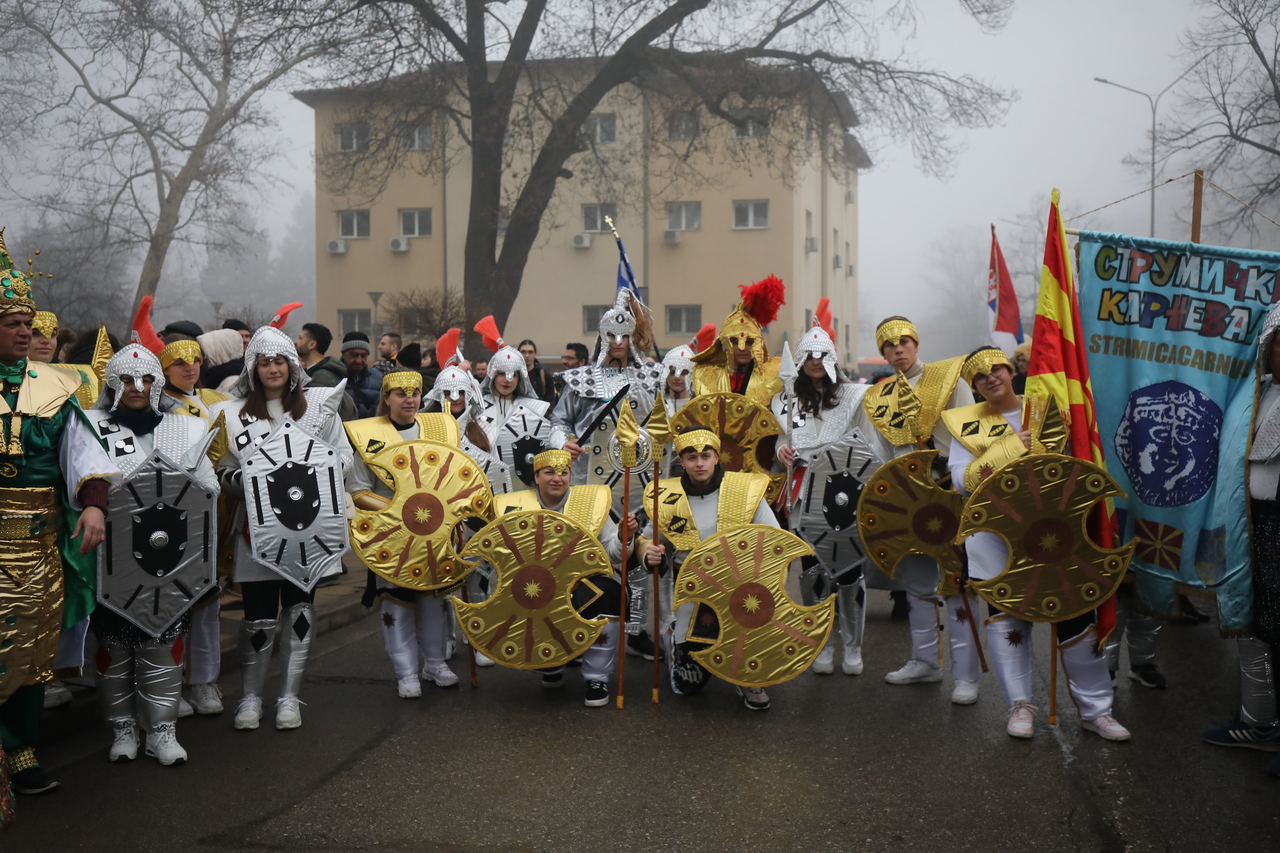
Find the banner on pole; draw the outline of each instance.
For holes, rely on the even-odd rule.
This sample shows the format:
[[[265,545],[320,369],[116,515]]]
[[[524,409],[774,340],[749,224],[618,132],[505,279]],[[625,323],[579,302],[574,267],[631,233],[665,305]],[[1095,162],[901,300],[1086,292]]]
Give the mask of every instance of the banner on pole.
[[[1136,537],[1138,547],[1131,567],[1136,573],[1142,603],[1157,613],[1175,615],[1177,586],[1214,590],[1223,632],[1246,630],[1253,621],[1245,461],[1254,401],[1256,337],[1273,303],[1280,254],[1083,231],[1079,236],[1079,293],[1081,320],[1091,373],[1103,379],[1094,386],[1099,430],[1111,473],[1128,495],[1117,504],[1123,541]]]

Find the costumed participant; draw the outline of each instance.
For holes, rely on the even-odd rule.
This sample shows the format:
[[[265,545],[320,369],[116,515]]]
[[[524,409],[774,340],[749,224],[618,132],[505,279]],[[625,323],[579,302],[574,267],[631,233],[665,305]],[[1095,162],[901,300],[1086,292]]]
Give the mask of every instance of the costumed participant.
[[[944,462],[952,442],[940,416],[946,409],[973,404],[971,389],[959,382],[962,357],[927,364],[918,360],[919,334],[907,318],[893,315],[876,326],[876,341],[881,354],[896,372],[896,376],[868,389],[854,423],[882,462],[922,449],[936,449],[935,476],[945,476]],[[868,583],[874,588],[905,589],[910,607],[908,615],[912,641],[912,656],[904,666],[885,675],[887,684],[931,683],[941,681],[938,618],[940,572],[936,559],[915,553],[904,556],[898,563],[891,582],[878,570],[867,571]],[[952,702],[969,705],[977,700],[978,653],[958,597],[948,596],[946,614],[954,684]]]
[[[85,417],[73,398],[80,384],[72,373],[27,360],[36,306],[29,277],[14,268],[0,232],[0,411],[0,510],[6,531],[0,545],[0,627],[0,789],[4,789],[3,768],[7,766],[14,792],[38,795],[58,785],[39,765],[34,752],[43,706],[44,684],[51,680],[61,630],[68,630],[92,611],[95,598],[95,548],[103,541],[108,493],[121,474],[98,442],[72,442],[67,433],[70,424]]]
[[[643,489],[651,481],[649,436],[643,430],[668,370],[661,364],[649,364],[641,354],[652,346],[651,319],[647,308],[631,290],[622,286],[615,290],[615,305],[602,315],[590,364],[562,371],[564,389],[551,414],[552,430],[549,445],[569,451],[574,460],[572,485],[608,485],[613,495],[611,516],[616,524],[626,512],[640,512]],[[651,624],[650,595],[651,578],[639,568],[628,580],[631,604],[628,615],[627,651],[652,661],[655,644],[642,627]],[[620,405],[629,404],[642,428],[638,466],[627,507],[623,505],[624,472],[616,438]]]
[[[459,446],[459,426],[450,414],[419,412],[422,396],[422,376],[416,371],[396,371],[383,376],[381,398],[376,417],[346,422],[344,426],[357,458],[346,486],[357,509],[380,510],[387,506],[395,492],[395,481],[390,472],[372,463],[373,458],[403,442],[422,439]],[[420,697],[422,678],[440,687],[454,687],[459,680],[446,663],[449,624],[447,598],[397,585],[370,570],[365,605],[371,607],[375,598],[380,599],[385,648],[397,678],[399,697],[409,699]]]
[[[622,549],[618,525],[610,518],[611,494],[605,485],[570,486],[572,459],[567,451],[548,448],[534,457],[535,488],[495,496],[495,521],[474,535],[463,556],[482,556],[502,580],[483,603],[457,604],[460,623],[466,627],[488,625],[479,635],[468,629],[475,647],[488,649],[503,665],[540,671],[544,688],[562,687],[564,664],[540,666],[545,657],[570,655],[581,662],[586,707],[602,707],[609,703],[608,683],[616,662],[620,628],[618,622]],[[605,574],[592,555],[585,570],[579,560],[565,559],[595,545],[556,528],[551,515],[552,531],[543,533],[557,539],[552,544],[542,545],[542,536],[527,544],[535,550],[525,553],[516,533],[549,521],[542,518],[530,523],[524,515],[516,528],[508,531],[508,513],[559,512],[602,545],[610,561]],[[637,550],[635,514],[628,514],[629,561],[633,561]],[[509,612],[511,621],[525,617],[517,633],[502,628]],[[591,643],[592,625],[584,620],[609,619]],[[553,556],[536,566],[529,563],[539,553]],[[548,635],[544,626],[555,626]],[[529,637],[538,648],[529,648]]]
[[[944,412],[942,419],[953,437],[948,461],[953,487],[966,496],[1004,464],[1029,454],[1060,453],[1066,445],[1067,434],[1057,407],[1051,399],[1027,399],[1035,424],[1024,424],[1024,401],[1013,391],[1014,367],[1002,350],[988,345],[972,352],[963,362],[962,376],[985,402]],[[1085,729],[1111,741],[1127,741],[1131,735],[1112,715],[1113,690],[1105,656],[1095,648],[1095,614],[1092,610],[1057,623],[1058,645],[1069,688]],[[1032,623],[992,608],[987,624],[988,648],[1009,707],[1007,733],[1014,738],[1032,738],[1034,726],[1032,651]],[[977,581],[988,581],[1005,572],[1009,557],[1009,545],[997,533],[978,531],[965,538],[969,577]]]
[[[697,354],[707,349],[716,339],[716,325],[708,323],[703,325],[690,343],[671,348],[662,359],[662,364],[666,369],[664,399],[669,417],[673,416],[693,398],[693,373],[696,365],[694,359]]]
[[[1277,652],[1280,648],[1280,333],[1280,304],[1267,315],[1258,341],[1256,401],[1251,413],[1254,419],[1248,453],[1248,472],[1251,566],[1253,593],[1253,627],[1250,635],[1237,637],[1241,691],[1239,711],[1230,722],[1202,733],[1205,741],[1213,745],[1243,747],[1269,752],[1280,753],[1280,717],[1277,712]],[[1266,772],[1280,777],[1280,755],[1270,761]]]
[[[495,352],[489,362],[485,377],[480,386],[482,407],[478,422],[485,432],[493,452],[508,468],[508,482],[491,482],[494,492],[501,493],[534,486],[533,458],[549,438],[551,425],[547,417],[551,405],[538,396],[527,370],[527,358],[517,349],[506,345],[499,334],[493,316],[482,318],[473,329],[481,334],[484,344]]]
[[[43,311],[37,311],[32,326],[32,338],[28,360],[44,363],[53,363],[56,359],[59,330],[58,318],[53,312]]]
[[[76,441],[101,442],[125,474],[124,488],[113,495],[108,508],[108,542],[100,547],[98,605],[90,620],[99,647],[94,659],[97,690],[106,722],[114,734],[108,757],[113,762],[133,760],[138,755],[139,727],[146,732],[145,753],[165,766],[184,763],[188,755],[175,738],[182,686],[183,635],[188,629],[192,601],[216,588],[216,498],[219,486],[207,451],[213,438],[208,420],[165,412],[178,404],[163,395],[165,373],[162,364],[149,349],[136,342],[123,347],[108,363],[102,399],[87,414],[90,426],[73,430]]]
[[[769,355],[761,328],[775,321],[779,307],[785,304],[785,286],[781,280],[772,275],[751,285],[740,286],[741,300],[726,319],[714,343],[694,356],[693,387],[695,396],[717,392],[740,393],[762,407],[768,407],[773,397],[781,388],[779,377],[780,358]]]
[[[718,623],[712,609],[686,602],[671,612],[675,583],[689,553],[715,534],[747,523],[779,528],[776,517],[764,498],[770,482],[766,475],[725,472],[719,461],[720,437],[703,425],[691,425],[675,437],[674,443],[683,471],[682,476],[657,483],[664,496],[659,499],[661,539],[655,540],[655,526],[652,518],[642,535],[648,544],[644,552],[644,565],[661,573],[663,638],[672,690],[681,696],[700,693],[712,675],[691,656],[694,651],[717,640]],[[771,702],[764,688],[734,686],[748,710],[768,710]],[[653,484],[645,492],[646,505],[653,505]]]
[[[243,372],[233,388],[233,399],[214,405],[212,411],[226,447],[216,466],[223,491],[243,501],[247,492],[253,496],[256,512],[238,514],[233,580],[242,586],[244,606],[237,653],[244,690],[233,721],[237,730],[256,730],[262,717],[262,696],[278,627],[281,623],[282,684],[276,707],[276,729],[293,729],[302,725],[299,694],[314,636],[314,585],[320,578],[341,572],[341,556],[347,546],[345,512],[329,512],[330,501],[341,509],[342,478],[351,463],[351,453],[337,415],[345,385],[308,389],[294,342],[278,329],[266,325],[255,332],[245,351]],[[245,469],[248,463],[270,463],[272,480]],[[262,558],[255,554],[251,542],[256,536],[273,545]],[[263,451],[270,437],[286,443],[268,459]],[[291,441],[281,426],[292,423],[301,435]],[[316,503],[300,506],[309,494]],[[311,456],[317,446],[325,452]]]
[[[880,467],[872,450],[853,424],[868,386],[852,384],[838,370],[828,298],[821,299],[812,326],[797,342],[796,353],[802,364],[789,395],[781,410],[789,415],[783,425],[790,437],[777,450],[778,460],[791,471],[790,528],[815,549],[815,556],[803,557],[800,587],[804,604],[814,605],[834,592],[840,637],[843,647],[841,670],[845,675],[860,675],[864,668],[861,651],[865,622],[866,586],[862,568],[867,556],[857,535],[855,516],[858,496],[868,474]],[[834,631],[811,667],[816,674],[833,673],[836,635]]]

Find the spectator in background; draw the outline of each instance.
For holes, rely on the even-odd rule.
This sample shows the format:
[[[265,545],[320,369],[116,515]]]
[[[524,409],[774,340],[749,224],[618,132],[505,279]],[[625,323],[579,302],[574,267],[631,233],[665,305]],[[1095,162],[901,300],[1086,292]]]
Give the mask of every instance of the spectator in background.
[[[179,340],[197,340],[204,332],[203,328],[190,320],[180,320],[168,324],[158,334],[166,344]]]
[[[90,364],[93,358],[98,332],[97,327],[91,327],[80,332],[77,337],[77,341],[63,362],[69,364]],[[114,352],[119,350],[122,345],[117,337],[108,332],[108,340]]]
[[[473,375],[478,382],[483,381],[487,375],[488,363],[487,361],[476,361],[471,366]]]
[[[420,344],[413,342],[401,348],[397,356],[396,370],[410,370],[418,373],[423,377],[423,390],[430,390],[433,385],[434,377],[438,371],[434,371],[429,379],[426,370],[423,366],[423,351]]]
[[[419,369],[424,379],[424,394],[434,386],[434,382],[440,371],[439,363],[436,352],[436,344],[435,340],[425,341],[421,345],[422,365]]]
[[[537,348],[534,341],[526,339],[519,343],[518,348],[524,358],[531,385],[538,398],[554,406],[557,397],[557,393],[548,371],[540,363],[537,358]]]
[[[1016,348],[1012,359],[1015,367],[1013,382],[1013,391],[1020,395],[1024,395],[1031,349],[1031,342],[1027,341]]]
[[[381,396],[382,371],[368,365],[370,350],[369,337],[364,332],[354,331],[344,335],[342,347],[342,360],[347,370],[347,381],[346,393],[353,399],[359,418],[372,417],[376,415]]]
[[[585,365],[589,357],[589,353],[584,343],[567,343],[565,352],[561,357],[562,371]],[[559,371],[551,378],[557,396],[563,393],[564,381]]]
[[[201,335],[197,340],[204,355],[204,361],[201,367],[201,384],[206,388],[217,390],[221,393],[228,394],[231,387],[239,377],[243,368],[244,342],[238,331],[229,329],[218,329]]]
[[[331,331],[320,323],[308,323],[303,325],[295,341],[295,347],[302,366],[309,379],[309,385],[320,387],[335,387],[349,375],[343,360],[326,355],[333,338]],[[339,407],[339,418],[344,421],[353,420],[359,417],[358,411],[353,398],[345,393]]]
[[[402,337],[396,333],[387,333],[381,336],[378,346],[379,361],[373,366],[385,375],[396,370],[397,359],[402,343]]]
[[[222,325],[222,329],[231,329],[239,332],[243,339],[243,346],[246,348],[252,335],[253,331],[245,322],[237,319],[226,319]]]
[[[59,331],[57,342],[57,348],[55,361],[58,363],[68,363],[68,357],[77,347],[79,337],[73,330],[64,328]]]

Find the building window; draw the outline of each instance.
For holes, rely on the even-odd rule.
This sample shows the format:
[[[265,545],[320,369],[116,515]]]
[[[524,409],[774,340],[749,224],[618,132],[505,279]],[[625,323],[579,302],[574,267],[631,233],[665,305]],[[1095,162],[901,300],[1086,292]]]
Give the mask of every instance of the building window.
[[[421,237],[432,236],[432,210],[428,209],[400,210],[401,236],[408,237]]]
[[[594,333],[598,332],[602,315],[613,307],[612,305],[583,305],[583,333]]]
[[[667,305],[666,310],[666,333],[670,335],[695,335],[702,326],[701,311],[702,305]]]
[[[609,224],[605,221],[607,217],[616,224],[617,220],[616,204],[610,203],[599,203],[597,204],[586,204],[582,206],[583,216],[583,230],[589,232],[601,232],[609,230]]]
[[[403,128],[400,137],[400,150],[407,151],[421,151],[430,150],[433,145],[433,133],[430,124],[419,124]]]
[[[343,309],[338,311],[339,317],[339,334],[343,336],[351,332],[361,332],[368,334],[372,331],[371,316],[371,309]]]
[[[680,231],[701,231],[701,202],[670,202],[666,206],[667,230]]]
[[[734,229],[764,229],[769,227],[769,202],[764,200],[733,201],[734,213]]]
[[[583,123],[582,134],[586,141],[596,144],[612,143],[616,141],[616,114],[595,114],[588,117]]]
[[[699,122],[697,114],[693,112],[677,112],[671,114],[668,119],[668,139],[672,141],[686,141],[695,139],[699,132]]]
[[[356,211],[339,211],[339,223],[340,237],[349,239],[358,238],[368,238],[370,234],[370,212],[366,209]]]
[[[747,118],[739,124],[735,124],[733,134],[735,138],[764,138],[769,135],[768,122],[762,119]]]
[[[337,131],[339,152],[362,152],[368,149],[369,135],[369,126],[364,123],[351,123],[338,126]]]

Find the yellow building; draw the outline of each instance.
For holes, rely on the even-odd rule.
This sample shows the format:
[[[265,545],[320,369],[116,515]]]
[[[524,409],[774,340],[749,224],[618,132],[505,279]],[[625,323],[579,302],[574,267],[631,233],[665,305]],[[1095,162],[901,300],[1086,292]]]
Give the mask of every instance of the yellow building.
[[[655,339],[662,350],[687,342],[704,322],[720,324],[738,300],[738,287],[774,273],[787,284],[787,304],[767,332],[767,346],[777,354],[785,335],[793,342],[807,327],[820,296],[830,297],[842,365],[853,368],[857,350],[858,213],[857,170],[871,164],[849,131],[858,122],[846,98],[820,90],[823,119],[814,120],[815,109],[775,103],[769,112],[741,110],[738,124],[686,106],[689,101],[627,84],[608,94],[582,129],[587,150],[568,161],[575,177],[560,181],[526,266],[518,298],[503,333],[509,343],[531,337],[544,357],[556,357],[570,341],[592,345],[598,317],[611,302],[619,254],[604,219],[610,215],[623,238],[636,277],[654,314]],[[352,330],[398,330],[386,309],[389,295],[398,291],[461,293],[472,161],[452,122],[441,117],[406,122],[349,90],[312,90],[294,94],[315,110],[317,165],[317,318],[340,335]],[[535,154],[537,121],[521,121],[514,112],[503,175],[519,175]],[[388,156],[397,163],[368,182],[386,186],[369,190],[347,165],[371,164],[363,173],[376,176]],[[514,200],[518,184],[504,185],[504,201]]]

